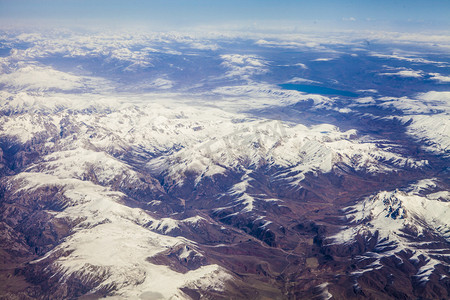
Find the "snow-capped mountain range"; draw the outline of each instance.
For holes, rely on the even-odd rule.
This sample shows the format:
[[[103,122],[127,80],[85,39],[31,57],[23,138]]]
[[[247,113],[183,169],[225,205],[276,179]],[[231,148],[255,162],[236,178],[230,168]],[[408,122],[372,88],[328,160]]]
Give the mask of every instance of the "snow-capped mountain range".
[[[190,299],[280,299],[445,298],[450,296],[449,259],[450,225],[448,166],[449,129],[448,54],[440,48],[428,56],[427,43],[419,47],[412,42],[394,50],[381,38],[371,46],[354,37],[337,42],[316,37],[261,37],[238,39],[233,36],[199,37],[177,34],[105,34],[87,35],[65,32],[40,35],[4,31],[0,43],[0,128],[0,233],[2,261],[0,276],[4,282],[1,297],[37,298]],[[355,70],[337,71],[355,61],[366,64],[372,84],[366,78],[354,79]]]

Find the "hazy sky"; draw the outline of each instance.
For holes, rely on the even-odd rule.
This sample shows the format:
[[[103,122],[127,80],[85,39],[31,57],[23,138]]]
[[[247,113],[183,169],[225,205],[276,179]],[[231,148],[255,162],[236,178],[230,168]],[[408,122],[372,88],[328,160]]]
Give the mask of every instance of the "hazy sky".
[[[372,29],[385,28],[397,30],[420,30],[424,29],[443,30],[450,30],[450,0],[411,0],[407,1],[391,0],[253,0],[128,0],[119,1],[115,0],[0,0],[0,14],[1,24],[13,25],[25,22],[40,24],[56,22],[70,24],[96,23],[109,24],[143,23],[158,27],[171,29],[200,26],[236,26],[252,24],[256,26],[268,25],[272,26],[290,24],[317,26],[323,29],[338,27],[345,28],[355,28]]]

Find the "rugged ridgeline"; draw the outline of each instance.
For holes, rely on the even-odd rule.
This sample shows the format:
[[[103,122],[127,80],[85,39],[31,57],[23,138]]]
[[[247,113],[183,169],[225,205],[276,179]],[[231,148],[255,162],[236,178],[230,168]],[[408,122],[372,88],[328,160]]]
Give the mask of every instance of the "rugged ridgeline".
[[[445,159],[422,151],[406,138],[397,142],[363,136],[355,130],[343,131],[332,125],[303,126],[210,108],[183,105],[166,101],[162,104],[119,104],[105,108],[95,102],[78,109],[61,106],[40,108],[38,102],[3,111],[1,145],[1,295],[3,299],[119,297],[149,299],[171,298],[216,299],[345,299],[444,299],[450,297],[449,258],[449,182],[445,180]],[[393,126],[380,121],[371,127]]]
[[[0,299],[95,299],[101,297],[120,299],[450,299],[450,260],[449,103],[450,61],[447,36],[409,36],[384,33],[368,42],[366,34],[286,35],[256,34],[254,38],[233,34],[125,33],[78,33],[64,30],[30,33],[9,30],[0,34]]]

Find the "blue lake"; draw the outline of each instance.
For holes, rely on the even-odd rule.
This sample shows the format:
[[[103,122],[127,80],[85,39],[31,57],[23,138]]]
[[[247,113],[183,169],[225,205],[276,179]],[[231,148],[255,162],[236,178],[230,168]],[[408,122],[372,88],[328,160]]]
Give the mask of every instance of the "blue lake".
[[[290,90],[294,90],[302,92],[314,94],[329,95],[335,95],[349,97],[358,97],[358,94],[352,92],[339,90],[336,89],[319,86],[308,85],[302,84],[280,84],[279,86],[283,88],[284,89]]]

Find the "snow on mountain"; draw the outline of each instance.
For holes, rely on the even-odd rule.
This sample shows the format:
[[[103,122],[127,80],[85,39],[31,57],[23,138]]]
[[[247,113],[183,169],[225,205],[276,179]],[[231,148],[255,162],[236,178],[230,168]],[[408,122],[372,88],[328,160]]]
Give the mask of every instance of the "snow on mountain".
[[[0,91],[1,102],[0,105],[0,111],[4,114],[12,116],[23,113],[39,113],[44,114],[55,113],[68,108],[75,111],[87,110],[100,112],[101,111],[110,111],[121,108],[121,101],[120,97],[114,97],[98,94],[70,94],[45,91],[25,91],[14,93],[6,91]]]
[[[49,67],[28,65],[6,73],[0,74],[0,85],[1,85],[9,89],[19,90],[32,90],[43,91],[51,89],[64,91],[85,89],[91,87],[97,86],[105,82],[102,80],[84,76],[78,76],[64,72],[59,71]]]
[[[309,127],[276,121],[261,120],[243,113],[226,112],[220,109],[184,105],[177,101],[166,101],[162,103],[111,106],[98,115],[81,110],[75,115],[64,109],[55,115],[31,114],[21,114],[2,119],[3,136],[16,136],[23,142],[30,141],[38,133],[42,133],[42,138],[47,139],[47,150],[54,153],[41,157],[41,162],[30,169],[63,177],[86,178],[86,171],[93,171],[98,182],[105,184],[120,174],[120,178],[138,182],[139,175],[116,158],[130,150],[147,153],[147,167],[155,174],[160,174],[182,186],[186,174],[196,174],[198,183],[202,178],[232,171],[256,170],[264,166],[280,168],[279,179],[291,181],[292,186],[298,184],[308,172],[330,172],[337,163],[347,165],[357,170],[365,170],[369,172],[389,172],[398,167],[416,168],[425,165],[427,161],[417,161],[394,152],[388,147],[381,148],[376,145],[384,142],[360,137],[354,129],[342,133],[337,127],[325,124]]]
[[[169,233],[175,229],[179,228],[180,225],[184,224],[191,225],[195,225],[199,223],[199,222],[206,221],[206,219],[200,216],[194,216],[196,217],[192,217],[181,220],[178,220],[170,218],[163,218],[159,220],[152,221],[150,226],[148,227],[151,229],[155,231],[164,233],[165,234]]]
[[[401,69],[400,71],[393,73],[381,73],[378,75],[389,76],[394,76],[405,77],[420,78],[424,75],[423,71],[418,71],[410,69]]]
[[[40,59],[57,56],[62,56],[67,59],[75,58],[90,59],[100,58],[107,63],[119,63],[125,72],[135,72],[143,68],[154,67],[154,62],[159,60],[157,54],[182,55],[177,48],[180,44],[185,48],[193,49],[201,51],[214,51],[220,48],[216,43],[205,38],[197,38],[191,34],[169,33],[127,32],[77,33],[60,30],[59,32],[51,34],[46,33],[13,35],[9,37],[3,36],[4,40],[12,46],[9,57],[0,58],[0,62],[7,64],[24,63],[35,63]],[[25,50],[15,46],[24,44],[28,46]],[[80,68],[80,72],[89,72]]]
[[[195,243],[180,237],[168,237],[175,229],[205,221],[197,217],[179,220],[169,217],[159,219],[138,208],[130,208],[124,204],[125,194],[112,188],[138,188],[144,184],[157,191],[161,189],[158,182],[134,169],[126,160],[127,154],[134,153],[140,157],[135,163],[155,174],[163,175],[177,186],[183,185],[188,177],[194,175],[196,184],[208,177],[229,172],[247,173],[226,192],[241,212],[251,212],[268,200],[251,192],[253,182],[252,173],[264,166],[282,170],[276,178],[297,186],[308,172],[329,172],[339,163],[370,172],[390,172],[399,167],[419,167],[426,164],[379,147],[380,142],[359,136],[355,130],[342,132],[337,127],[326,124],[310,127],[260,119],[244,113],[228,112],[218,108],[199,107],[165,99],[155,103],[118,104],[95,112],[81,108],[77,111],[60,107],[55,114],[36,113],[34,109],[2,118],[2,136],[17,136],[24,144],[45,146],[35,149],[43,154],[23,171],[7,180],[17,196],[35,194],[55,187],[58,192],[54,204],[62,207],[60,211],[47,211],[52,220],[65,219],[74,224],[70,234],[59,244],[34,263],[46,265],[65,282],[78,278],[88,280],[92,286],[90,293],[106,290],[116,291],[117,295],[124,297],[138,297],[150,291],[168,298],[172,296],[183,298],[181,287],[207,283],[220,290],[220,281],[229,280],[231,275],[216,265],[205,265],[183,274],[164,266],[151,263],[146,259],[183,243],[195,249]]]
[[[429,74],[431,77],[431,79],[436,80],[441,83],[450,83],[450,76],[445,76],[439,73],[429,73]]]
[[[379,105],[385,107],[394,107],[404,112],[404,115],[398,117],[408,124],[407,129],[407,133],[417,139],[425,142],[424,147],[431,151],[439,153],[448,153],[450,146],[450,92],[446,92],[428,91],[430,92],[416,94],[414,98],[406,97],[397,98],[389,97],[383,97],[378,99],[384,101]]]
[[[231,70],[226,73],[226,76],[232,77],[236,76],[240,77],[244,79],[248,79],[250,75],[258,74],[262,74],[268,71],[264,66],[266,64],[260,57],[248,55],[232,54],[227,54],[225,55],[221,55],[221,58],[225,61],[221,64]]]
[[[414,53],[408,53],[406,57],[404,54],[394,52],[393,54],[388,54],[374,53],[374,52],[369,55],[380,58],[396,59],[397,60],[411,62],[417,64],[435,64],[441,67],[445,67],[449,65],[448,62],[436,61],[430,60],[419,56],[418,54]]]
[[[157,221],[141,209],[128,207],[120,202],[125,195],[87,181],[82,181],[75,179],[61,179],[53,175],[46,175],[42,173],[28,173],[24,172],[9,179],[9,186],[15,188],[17,196],[35,193],[39,190],[49,187],[56,187],[62,191],[60,197],[65,198],[62,211],[48,211],[53,220],[68,219],[75,223],[71,234],[63,242],[31,264],[47,263],[47,269],[59,276],[61,284],[74,277],[93,283],[94,287],[89,293],[104,289],[119,290],[118,295],[127,298],[140,296],[148,291],[161,294],[165,298],[185,298],[179,288],[205,281],[218,288],[224,280],[230,280],[231,276],[216,265],[208,265],[184,274],[172,270],[168,267],[149,263],[148,258],[179,244],[187,244],[194,248],[195,243],[183,238],[175,238],[153,232],[147,224]],[[199,218],[191,218],[183,222],[195,222]]]
[[[251,107],[254,109],[263,108],[269,105],[284,105],[282,106],[292,105],[301,101],[313,100],[316,108],[332,103],[333,100],[325,96],[313,94],[305,94],[301,92],[292,90],[284,90],[272,85],[257,83],[253,83],[250,85],[239,85],[218,87],[211,91],[211,94],[221,96],[225,102],[220,104],[223,107],[238,107],[242,110],[244,102],[247,107]]]
[[[197,183],[203,177],[223,173],[231,169],[249,169],[254,170],[264,166],[278,167],[286,169],[278,176],[293,181],[292,184],[298,184],[307,172],[317,171],[324,172],[330,172],[335,164],[346,164],[358,170],[364,169],[370,172],[385,172],[395,169],[395,165],[411,167],[421,167],[427,162],[410,160],[394,153],[380,149],[372,142],[364,142],[358,139],[355,131],[340,132],[336,127],[329,125],[322,125],[309,128],[303,125],[292,126],[276,121],[270,121],[250,120],[246,122],[235,123],[230,120],[224,120],[217,129],[210,133],[207,140],[197,139],[198,142],[191,147],[184,147],[179,151],[160,156],[149,163],[150,168],[163,170],[169,178],[181,185],[185,173],[190,172],[198,174]]]
[[[353,223],[364,221],[369,221],[374,228],[370,230],[379,230],[383,237],[397,236],[402,228],[409,225],[416,226],[418,221],[424,221],[426,225],[416,228],[418,236],[426,229],[431,229],[437,231],[441,231],[445,238],[449,239],[450,228],[447,221],[450,216],[450,206],[447,202],[427,198],[412,194],[408,194],[400,191],[388,192],[383,191],[350,208],[346,212],[346,217],[352,219]],[[337,241],[341,237],[344,242],[345,231],[334,237]],[[356,230],[353,227],[351,231]]]
[[[183,34],[77,34],[61,32],[49,34],[2,35],[0,74],[0,196],[0,227],[10,249],[22,249],[27,263],[18,262],[17,274],[42,281],[42,296],[56,290],[61,297],[83,296],[120,298],[183,299],[192,296],[236,295],[240,299],[261,292],[261,297],[325,298],[359,294],[346,290],[349,278],[377,271],[373,278],[380,277],[390,258],[412,264],[400,277],[409,283],[433,281],[428,290],[449,285],[432,277],[448,267],[449,195],[441,165],[450,146],[448,133],[449,93],[440,91],[446,82],[445,63],[432,60],[434,56],[391,53],[379,44],[381,54],[371,54],[364,36],[357,42],[336,36],[317,39],[301,35],[266,36],[236,41],[226,35],[209,39]],[[313,94],[280,88],[282,81],[311,84],[359,94],[355,97]],[[403,77],[424,78],[424,86],[414,87],[414,94],[404,94],[405,87],[386,89],[383,83],[400,81]],[[342,68],[358,59],[365,60],[370,71],[355,76],[353,68]],[[417,149],[414,141],[405,137],[404,132],[425,144],[430,153]],[[401,296],[430,296],[412,287]],[[364,292],[383,290],[375,282],[367,282]],[[361,199],[343,211],[344,219],[338,209],[355,199]],[[387,71],[390,76],[363,77]]]
[[[444,84],[450,82],[450,78],[449,76],[445,76],[439,73],[427,73],[421,70],[416,70],[404,68],[389,68],[386,70],[391,71],[396,71],[398,72],[393,72],[381,73],[378,75],[385,76],[395,76],[411,78],[416,78],[426,80],[434,80],[439,82],[440,83]]]
[[[143,183],[143,176],[134,170],[128,165],[121,161],[104,152],[100,152],[81,148],[77,148],[73,150],[60,151],[54,152],[46,156],[42,157],[39,163],[28,168],[27,171],[36,172],[53,175],[59,178],[73,178],[83,180],[89,179],[103,186],[107,186],[116,183],[120,187],[125,184],[134,186],[136,188]]]
[[[424,148],[434,152],[448,154],[450,150],[450,118],[448,113],[443,114],[409,116],[402,119],[406,121],[413,120],[408,126],[408,130],[407,133],[425,142]]]
[[[365,199],[357,204],[345,209],[345,217],[351,223],[344,229],[330,237],[329,245],[338,244],[353,244],[357,235],[369,237],[377,233],[377,243],[373,251],[367,252],[361,255],[361,260],[370,258],[376,260],[362,270],[354,273],[358,274],[382,267],[381,259],[393,255],[398,257],[399,253],[412,251],[410,261],[417,261],[424,258],[424,263],[416,275],[426,281],[433,271],[435,265],[440,264],[450,268],[449,264],[445,263],[445,259],[448,255],[444,248],[437,246],[440,238],[450,242],[450,227],[448,223],[450,219],[450,204],[447,199],[437,198],[436,193],[422,192],[429,188],[437,188],[434,180],[422,180],[408,187],[409,193],[398,190],[388,192],[382,191]],[[435,236],[436,241],[423,243],[420,241],[430,235]],[[442,192],[437,192],[442,196]]]

